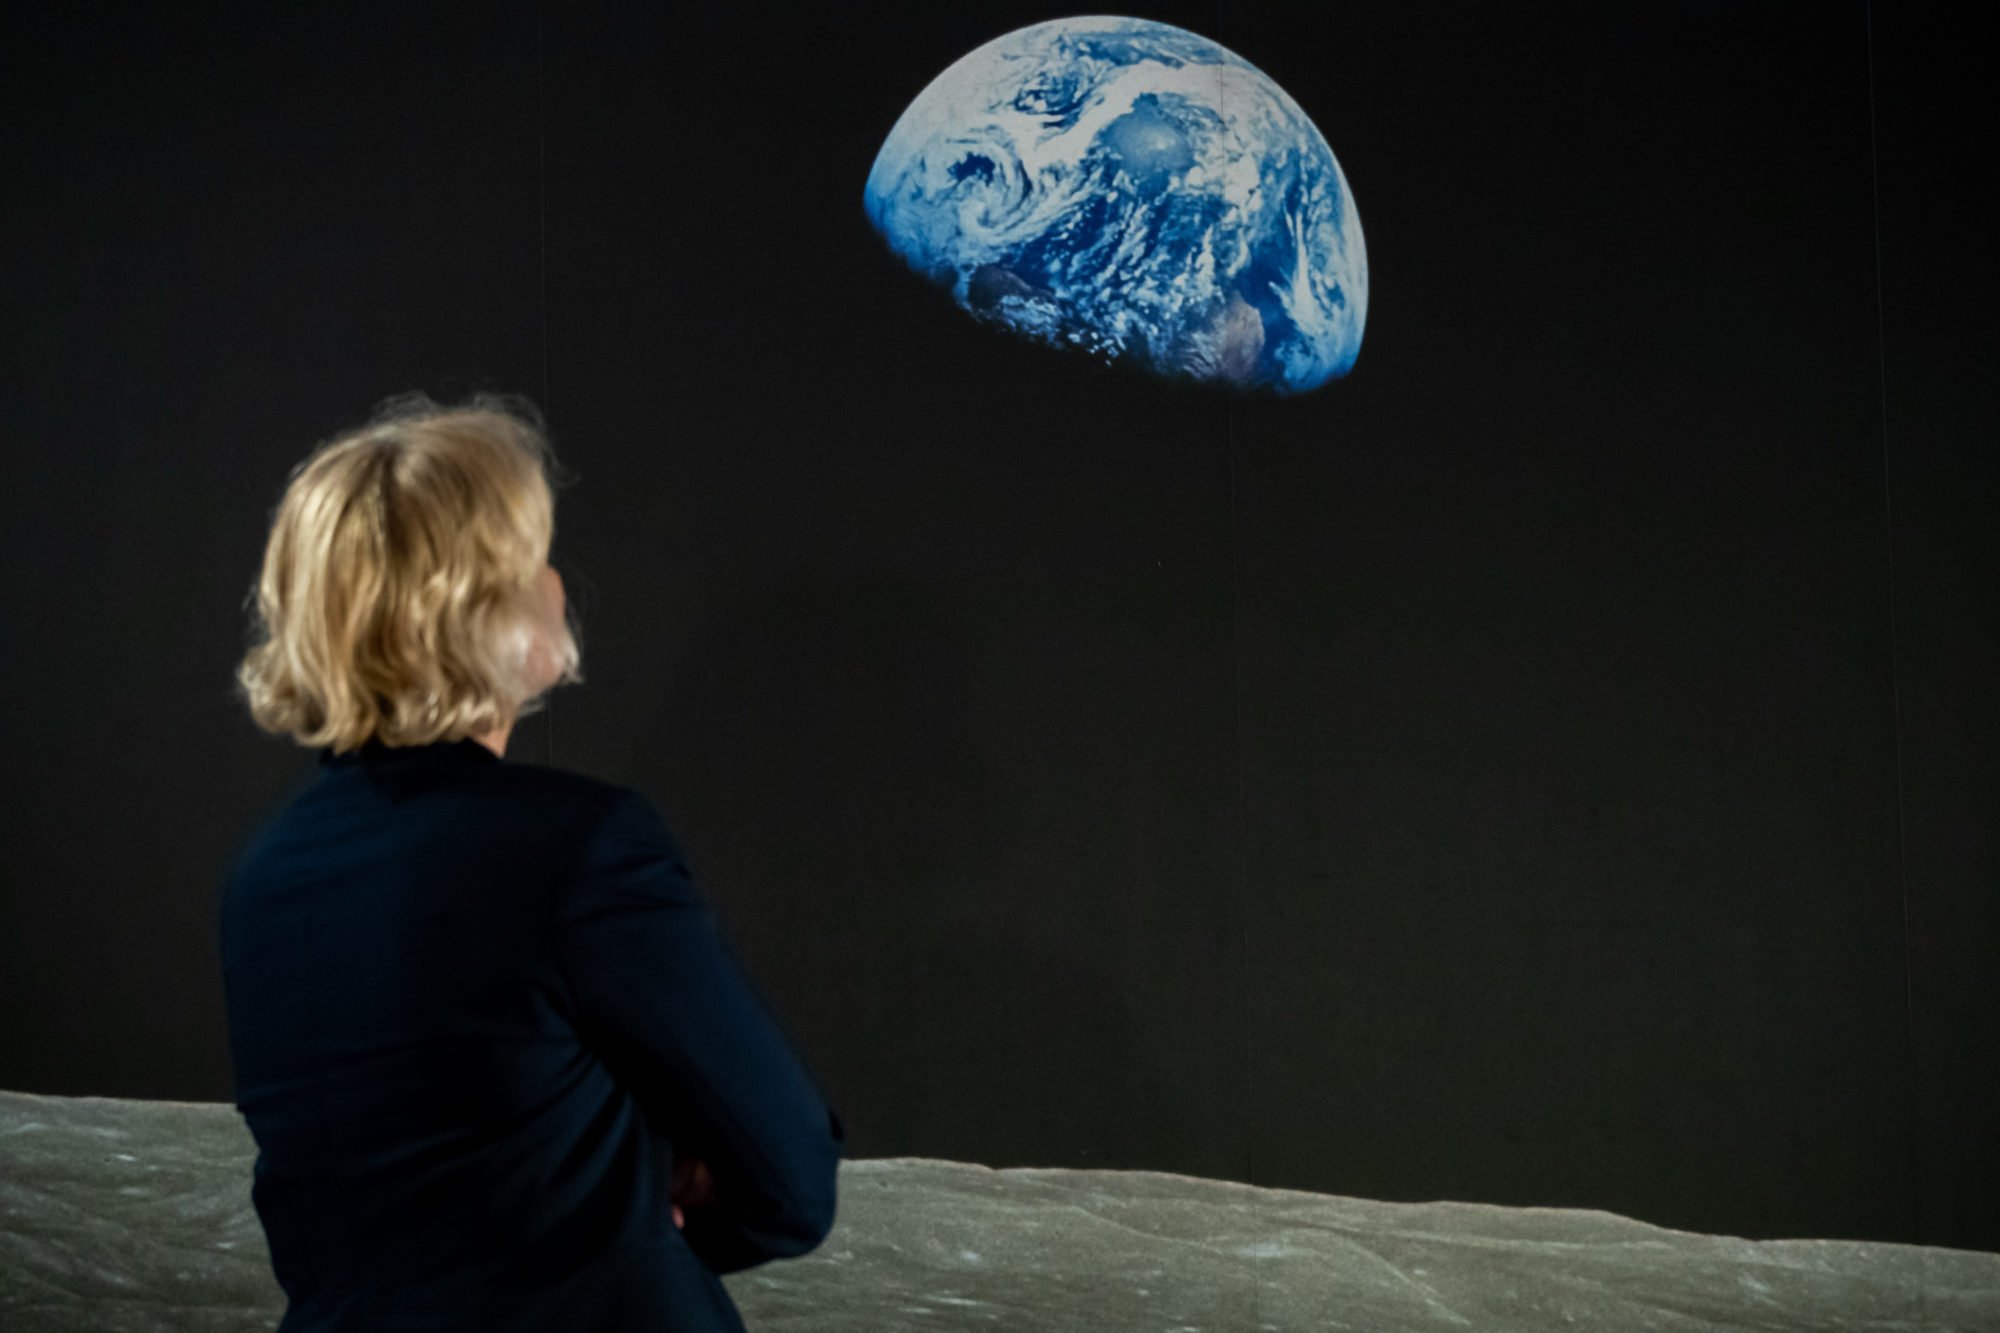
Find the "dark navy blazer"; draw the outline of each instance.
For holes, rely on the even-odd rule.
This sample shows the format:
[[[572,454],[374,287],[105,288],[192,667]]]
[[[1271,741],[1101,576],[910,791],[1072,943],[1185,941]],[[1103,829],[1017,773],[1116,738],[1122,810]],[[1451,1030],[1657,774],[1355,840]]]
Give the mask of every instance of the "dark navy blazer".
[[[638,791],[555,768],[505,760],[470,738],[422,746],[319,752],[320,767],[243,845],[218,897],[218,928],[238,1108],[258,1145],[251,1192],[288,1305],[280,1333],[742,1330],[740,1317],[717,1275],[813,1250],[833,1226],[844,1127],[729,943],[653,805]],[[713,1202],[686,1208],[684,1231],[673,1224],[670,1195],[676,1155],[704,1159],[714,1183]]]

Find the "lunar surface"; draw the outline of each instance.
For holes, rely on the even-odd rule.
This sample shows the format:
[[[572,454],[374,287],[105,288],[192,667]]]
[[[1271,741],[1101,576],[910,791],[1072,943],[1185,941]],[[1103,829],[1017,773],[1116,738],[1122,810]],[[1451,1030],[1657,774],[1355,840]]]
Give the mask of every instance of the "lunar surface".
[[[2000,1328],[2000,1254],[1840,1240],[1748,1240],[1667,1230],[1605,1212],[1460,1203],[1388,1203],[1146,1171],[1006,1168],[914,1157],[844,1161],[835,1229],[813,1253],[724,1276],[749,1328],[765,1333],[872,1333],[1053,1330],[1081,1333],[1267,1333],[1295,1330],[1504,1333],[1755,1330],[1771,1333],[1989,1333]],[[0,1327],[11,1333],[272,1330],[284,1310],[249,1194],[255,1146],[233,1105],[0,1093]]]

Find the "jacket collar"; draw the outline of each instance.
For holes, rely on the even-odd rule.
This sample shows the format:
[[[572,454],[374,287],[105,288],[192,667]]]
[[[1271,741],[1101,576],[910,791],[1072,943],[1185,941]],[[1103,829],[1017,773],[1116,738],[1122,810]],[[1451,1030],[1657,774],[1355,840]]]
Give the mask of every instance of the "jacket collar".
[[[390,746],[372,735],[358,749],[338,754],[330,747],[319,748],[319,763],[325,767],[373,766],[384,764],[432,764],[459,765],[501,762],[501,757],[481,742],[469,736],[456,739],[443,739],[420,745]]]

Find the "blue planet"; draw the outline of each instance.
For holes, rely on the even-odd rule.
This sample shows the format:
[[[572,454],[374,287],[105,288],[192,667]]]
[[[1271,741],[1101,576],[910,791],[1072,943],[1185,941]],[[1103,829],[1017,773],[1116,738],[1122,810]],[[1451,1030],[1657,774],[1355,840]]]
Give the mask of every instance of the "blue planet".
[[[1149,20],[1096,16],[1063,18],[1019,29],[976,48],[941,72],[900,115],[873,162],[863,197],[868,216],[891,249],[979,320],[1028,338],[1175,378],[1283,394],[1306,392],[1350,371],[1360,348],[1369,294],[1365,246],[1352,192],[1326,140],[1304,111],[1274,81],[1235,53],[1188,30]]]

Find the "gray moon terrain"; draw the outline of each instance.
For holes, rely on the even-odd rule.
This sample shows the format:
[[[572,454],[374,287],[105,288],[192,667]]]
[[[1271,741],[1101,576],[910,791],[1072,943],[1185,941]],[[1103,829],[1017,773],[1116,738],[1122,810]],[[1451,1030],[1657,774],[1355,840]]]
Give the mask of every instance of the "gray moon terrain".
[[[1669,1230],[1599,1211],[1444,1202],[1388,1203],[1148,1171],[1006,1168],[921,1158],[843,1161],[835,1229],[816,1251],[724,1277],[750,1328],[778,1333],[897,1333],[902,1330],[1073,1330],[1094,1333],[1261,1333],[1272,1330],[1357,1330],[1363,1333],[1674,1330],[1973,1333],[2000,1329],[2000,1254],[1843,1240],[1749,1240]],[[255,1146],[233,1105],[0,1092],[0,1327],[11,1333],[274,1329],[284,1309],[249,1195]]]

